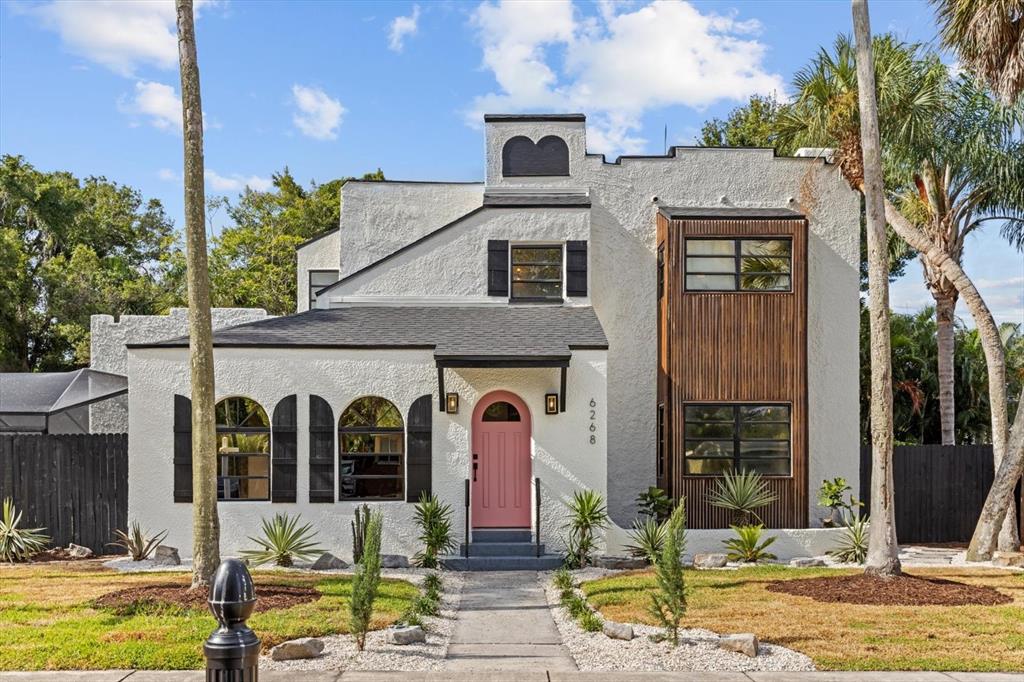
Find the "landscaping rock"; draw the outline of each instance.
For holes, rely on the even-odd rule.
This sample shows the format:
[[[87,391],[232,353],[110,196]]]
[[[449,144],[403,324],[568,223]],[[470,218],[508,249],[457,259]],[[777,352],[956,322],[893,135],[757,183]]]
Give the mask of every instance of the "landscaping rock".
[[[68,552],[69,556],[78,559],[90,558],[94,556],[94,552],[90,548],[75,544],[76,543],[70,543],[68,547]]]
[[[995,552],[991,563],[995,566],[1004,567],[1013,567],[1024,568],[1024,553],[1006,552]]]
[[[398,568],[410,568],[408,557],[403,555],[381,554],[381,564],[382,568],[387,568],[391,569]]]
[[[705,569],[722,568],[726,566],[728,562],[728,558],[726,554],[722,553],[697,553],[693,559],[693,567],[699,569]]]
[[[324,570],[334,570],[345,569],[349,567],[348,563],[328,552],[324,552],[311,566],[311,570],[321,571]]]
[[[630,624],[619,623],[611,621],[604,621],[602,631],[608,638],[629,641],[634,638],[634,631]]]
[[[725,635],[720,637],[719,642],[719,647],[725,650],[743,654],[749,657],[757,657],[759,650],[759,643],[757,638],[754,634],[748,633]]]
[[[800,568],[819,567],[823,567],[827,565],[824,559],[816,557],[799,557],[791,560],[788,564],[792,567]]]
[[[164,566],[179,566],[181,562],[177,548],[169,546],[160,545],[154,551],[152,558],[153,565]]]
[[[646,568],[648,564],[644,559],[636,557],[610,556],[604,556],[596,558],[595,565],[600,568],[612,570],[634,570]]]
[[[293,660],[315,658],[319,656],[324,650],[324,644],[320,639],[314,638],[301,638],[294,640],[287,641],[273,647],[270,651],[270,658],[275,661]]]
[[[393,627],[388,629],[388,642],[392,644],[402,646],[417,643],[422,643],[426,641],[426,634],[422,627],[418,626],[408,626],[404,627]]]

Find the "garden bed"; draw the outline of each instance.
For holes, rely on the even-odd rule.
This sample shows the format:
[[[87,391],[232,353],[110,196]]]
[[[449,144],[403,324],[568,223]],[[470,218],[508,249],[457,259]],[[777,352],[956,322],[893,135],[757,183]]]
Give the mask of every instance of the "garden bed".
[[[208,590],[201,589],[193,590],[190,586],[177,583],[141,585],[105,594],[93,601],[94,607],[111,609],[117,615],[128,615],[132,613],[149,611],[163,607],[204,610],[208,608]],[[258,613],[287,608],[318,600],[322,594],[313,587],[307,587],[267,584],[260,584],[257,590],[257,600],[254,611]]]
[[[935,606],[961,606],[972,605],[993,606],[1013,603],[1013,598],[989,586],[967,584],[946,579],[922,577],[906,574],[889,578],[882,578],[859,573],[850,575],[774,581],[766,585],[767,591],[807,597],[819,602],[868,605]]]

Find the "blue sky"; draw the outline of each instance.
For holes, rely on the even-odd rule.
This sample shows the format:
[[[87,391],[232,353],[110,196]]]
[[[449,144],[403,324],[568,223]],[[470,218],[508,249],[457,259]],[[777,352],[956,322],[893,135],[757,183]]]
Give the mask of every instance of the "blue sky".
[[[723,115],[754,92],[787,92],[793,73],[838,33],[851,31],[849,2],[688,2],[665,0],[610,3],[522,2],[265,2],[222,0],[198,5],[197,32],[205,114],[208,193],[234,195],[246,184],[266,188],[271,174],[287,165],[300,180],[325,180],[382,168],[388,178],[470,180],[482,178],[482,133],[479,123],[482,111],[582,111],[588,114],[588,150],[610,154],[661,152],[664,125],[671,144],[690,144],[705,119]],[[7,0],[0,9],[0,153],[21,154],[40,169],[66,169],[80,175],[103,175],[161,199],[176,223],[182,224],[180,111],[173,4],[168,0],[104,2],[34,2]],[[1024,322],[1024,261],[992,228],[970,239],[965,264],[1000,321]],[[924,2],[874,0],[871,7],[874,32],[891,31],[910,41],[934,42],[933,10]],[[915,263],[893,288],[892,303],[899,311],[914,310],[930,301]]]

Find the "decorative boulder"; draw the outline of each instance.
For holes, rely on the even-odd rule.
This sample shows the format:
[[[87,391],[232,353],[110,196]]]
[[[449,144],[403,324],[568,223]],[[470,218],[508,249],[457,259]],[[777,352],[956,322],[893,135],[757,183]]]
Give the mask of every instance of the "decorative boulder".
[[[387,634],[389,643],[401,646],[426,642],[426,634],[422,627],[418,626],[408,626],[404,627],[392,627],[388,629]]]
[[[408,557],[403,555],[381,554],[381,564],[382,568],[387,568],[391,569],[398,568],[410,568]]]
[[[612,570],[634,570],[646,568],[648,564],[644,559],[636,557],[610,556],[601,556],[596,559],[595,563],[595,567]]]
[[[70,543],[67,550],[70,556],[77,559],[82,559],[94,557],[94,552],[89,548],[74,543]]]
[[[819,567],[823,567],[827,565],[823,558],[816,557],[799,557],[791,560],[788,564],[792,567],[800,568]]]
[[[725,650],[743,654],[749,657],[756,657],[759,652],[759,643],[757,637],[751,633],[743,633],[721,636],[719,639],[719,647]]]
[[[629,641],[634,638],[634,631],[630,624],[619,623],[605,620],[603,624],[602,631],[608,638]]]
[[[722,553],[699,553],[694,555],[693,562],[694,568],[701,569],[707,569],[722,568],[726,566],[728,562],[728,558],[726,554]]]
[[[324,552],[311,566],[311,570],[321,571],[326,570],[334,570],[345,569],[349,567],[348,563],[328,552]]]
[[[314,638],[302,638],[283,642],[273,647],[270,651],[270,658],[275,661],[293,660],[315,658],[319,656],[324,650],[324,644],[320,639]]]
[[[995,552],[992,559],[993,566],[1006,567],[1013,567],[1024,568],[1024,553],[1014,552]]]
[[[152,557],[152,561],[154,565],[163,566],[179,566],[181,562],[177,548],[161,545],[154,550]]]

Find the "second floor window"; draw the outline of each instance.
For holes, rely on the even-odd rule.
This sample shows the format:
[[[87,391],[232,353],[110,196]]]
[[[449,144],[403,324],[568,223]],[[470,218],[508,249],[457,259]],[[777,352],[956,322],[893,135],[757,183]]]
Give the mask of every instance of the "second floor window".
[[[316,308],[316,295],[319,290],[335,283],[338,279],[338,270],[311,270],[309,273],[309,309]]]
[[[685,290],[692,291],[791,291],[792,255],[792,243],[790,239],[752,239],[686,238]]]
[[[563,297],[563,251],[561,246],[512,246],[511,251],[511,296],[512,300],[541,301],[561,301]]]

